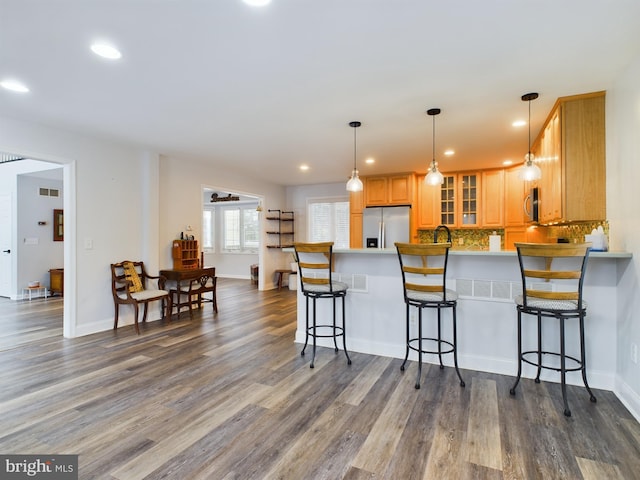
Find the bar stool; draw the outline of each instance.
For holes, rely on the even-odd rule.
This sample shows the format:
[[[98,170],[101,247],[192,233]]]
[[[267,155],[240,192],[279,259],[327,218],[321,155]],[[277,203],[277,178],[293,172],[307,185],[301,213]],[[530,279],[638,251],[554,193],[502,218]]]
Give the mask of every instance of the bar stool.
[[[517,307],[518,369],[516,380],[509,394],[514,395],[521,376],[523,362],[537,367],[536,383],[540,383],[540,375],[543,368],[560,372],[565,416],[571,416],[566,393],[566,371],[581,371],[584,384],[590,396],[590,402],[597,402],[589,386],[586,377],[584,322],[587,305],[583,299],[582,290],[585,272],[591,244],[544,244],[516,243],[522,280],[523,293],[514,299]],[[558,320],[560,339],[560,353],[542,350],[542,342],[543,338],[542,317],[554,318]],[[537,350],[522,351],[522,313],[537,316]],[[579,358],[567,354],[565,344],[565,322],[576,318],[579,323]],[[560,366],[542,362],[545,356],[559,359]],[[567,361],[571,363],[571,367],[566,366]]]
[[[314,368],[314,364],[316,352],[316,339],[322,337],[333,338],[335,349],[338,353],[337,337],[342,336],[344,351],[350,366],[351,362],[346,346],[345,329],[346,322],[345,311],[345,297],[349,286],[345,283],[332,280],[332,264],[333,258],[332,254],[333,242],[307,243],[295,242],[294,247],[296,260],[299,268],[301,289],[306,301],[306,332],[305,345],[301,352],[303,357],[310,337],[314,338],[310,368]],[[332,323],[316,324],[316,301],[323,298],[331,298],[333,305]],[[338,326],[336,322],[336,301],[339,297],[342,301],[342,326]],[[312,299],[313,314],[310,326],[309,309],[309,299]]]
[[[406,354],[401,368],[403,372],[411,349],[418,353],[418,373],[415,388],[419,390],[420,384],[423,353],[438,354],[441,369],[445,368],[441,357],[446,354],[453,353],[454,364],[461,386],[465,386],[459,370],[457,358],[457,330],[456,321],[457,293],[453,290],[446,288],[446,272],[448,260],[448,254],[451,242],[428,244],[395,243],[402,273],[404,296],[406,307]],[[422,313],[424,308],[437,309],[437,337],[423,337],[423,330]],[[442,328],[441,309],[450,308],[452,312],[452,338],[450,342],[442,338]],[[418,329],[417,336],[411,332],[410,323],[410,310],[412,306],[418,308]],[[425,341],[437,345],[437,350],[426,350],[424,346]]]

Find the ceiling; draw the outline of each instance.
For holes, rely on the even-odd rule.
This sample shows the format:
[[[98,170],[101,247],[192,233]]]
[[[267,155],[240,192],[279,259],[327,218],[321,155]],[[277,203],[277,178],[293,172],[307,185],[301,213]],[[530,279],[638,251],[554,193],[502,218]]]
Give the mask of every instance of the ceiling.
[[[520,163],[527,149],[527,127],[512,128],[514,119],[527,120],[527,104],[519,98],[530,91],[541,93],[531,105],[532,127],[535,136],[557,97],[607,89],[640,52],[640,3],[636,0],[436,0],[273,0],[268,7],[254,8],[235,0],[0,0],[0,79],[17,78],[31,89],[22,95],[0,89],[0,115],[144,147],[171,156],[202,161],[279,184],[292,185],[347,181],[354,162],[354,130],[347,124],[354,119],[363,122],[357,133],[357,161],[361,175],[425,170],[432,157],[432,118],[425,113],[428,108],[441,107],[442,113],[436,117],[436,157],[442,171],[498,167],[508,158]],[[88,46],[98,38],[115,44],[124,55],[116,62],[94,56]],[[454,148],[455,156],[444,157],[444,148]],[[371,167],[363,162],[368,156],[376,160]],[[298,170],[301,163],[309,166],[306,172]]]

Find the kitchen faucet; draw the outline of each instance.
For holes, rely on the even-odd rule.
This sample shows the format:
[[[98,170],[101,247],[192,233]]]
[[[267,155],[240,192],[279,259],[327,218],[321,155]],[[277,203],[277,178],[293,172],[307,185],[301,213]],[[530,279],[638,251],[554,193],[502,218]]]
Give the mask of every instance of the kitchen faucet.
[[[451,233],[449,228],[445,225],[440,225],[435,228],[434,233],[434,243],[438,243],[438,234],[440,230],[445,230],[447,233],[447,242],[451,243]]]

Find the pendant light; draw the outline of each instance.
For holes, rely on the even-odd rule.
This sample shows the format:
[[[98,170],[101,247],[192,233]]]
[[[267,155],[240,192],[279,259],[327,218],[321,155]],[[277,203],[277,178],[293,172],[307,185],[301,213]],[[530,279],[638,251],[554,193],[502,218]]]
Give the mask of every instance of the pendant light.
[[[357,121],[353,121],[348,124],[354,129],[354,165],[351,177],[348,181],[346,187],[347,191],[352,192],[358,192],[363,190],[363,184],[359,177],[357,168],[356,163],[357,150],[356,133],[356,129],[361,126],[361,122]]]
[[[433,120],[433,130],[432,134],[433,144],[433,155],[431,164],[428,172],[425,178],[425,182],[429,185],[436,186],[441,184],[444,182],[444,178],[442,174],[437,167],[437,163],[435,159],[435,116],[441,113],[441,109],[437,108],[432,108],[427,111],[428,115],[432,116]]]
[[[519,178],[525,181],[531,181],[540,179],[542,175],[541,169],[533,162],[534,156],[531,152],[531,101],[538,98],[539,94],[534,92],[526,94],[521,97],[521,101],[527,101],[529,106],[528,139],[528,152],[525,156],[525,161],[519,172]]]

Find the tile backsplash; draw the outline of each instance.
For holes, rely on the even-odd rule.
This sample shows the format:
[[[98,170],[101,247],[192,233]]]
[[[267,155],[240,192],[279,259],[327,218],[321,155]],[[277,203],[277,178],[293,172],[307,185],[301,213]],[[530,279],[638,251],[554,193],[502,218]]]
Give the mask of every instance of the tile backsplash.
[[[546,237],[546,241],[554,243],[559,239],[565,239],[571,243],[576,243],[583,242],[585,235],[590,234],[601,225],[608,240],[609,233],[609,226],[607,221],[603,222],[587,222],[575,223],[567,225],[545,226],[538,227],[538,230]],[[502,236],[502,243],[501,248],[504,249],[504,229],[459,229],[451,228],[452,244],[452,249],[461,250],[489,250],[489,236],[494,234]],[[418,230],[419,243],[429,243],[433,242],[433,230]],[[445,236],[445,232],[440,232],[439,240],[444,241]]]

